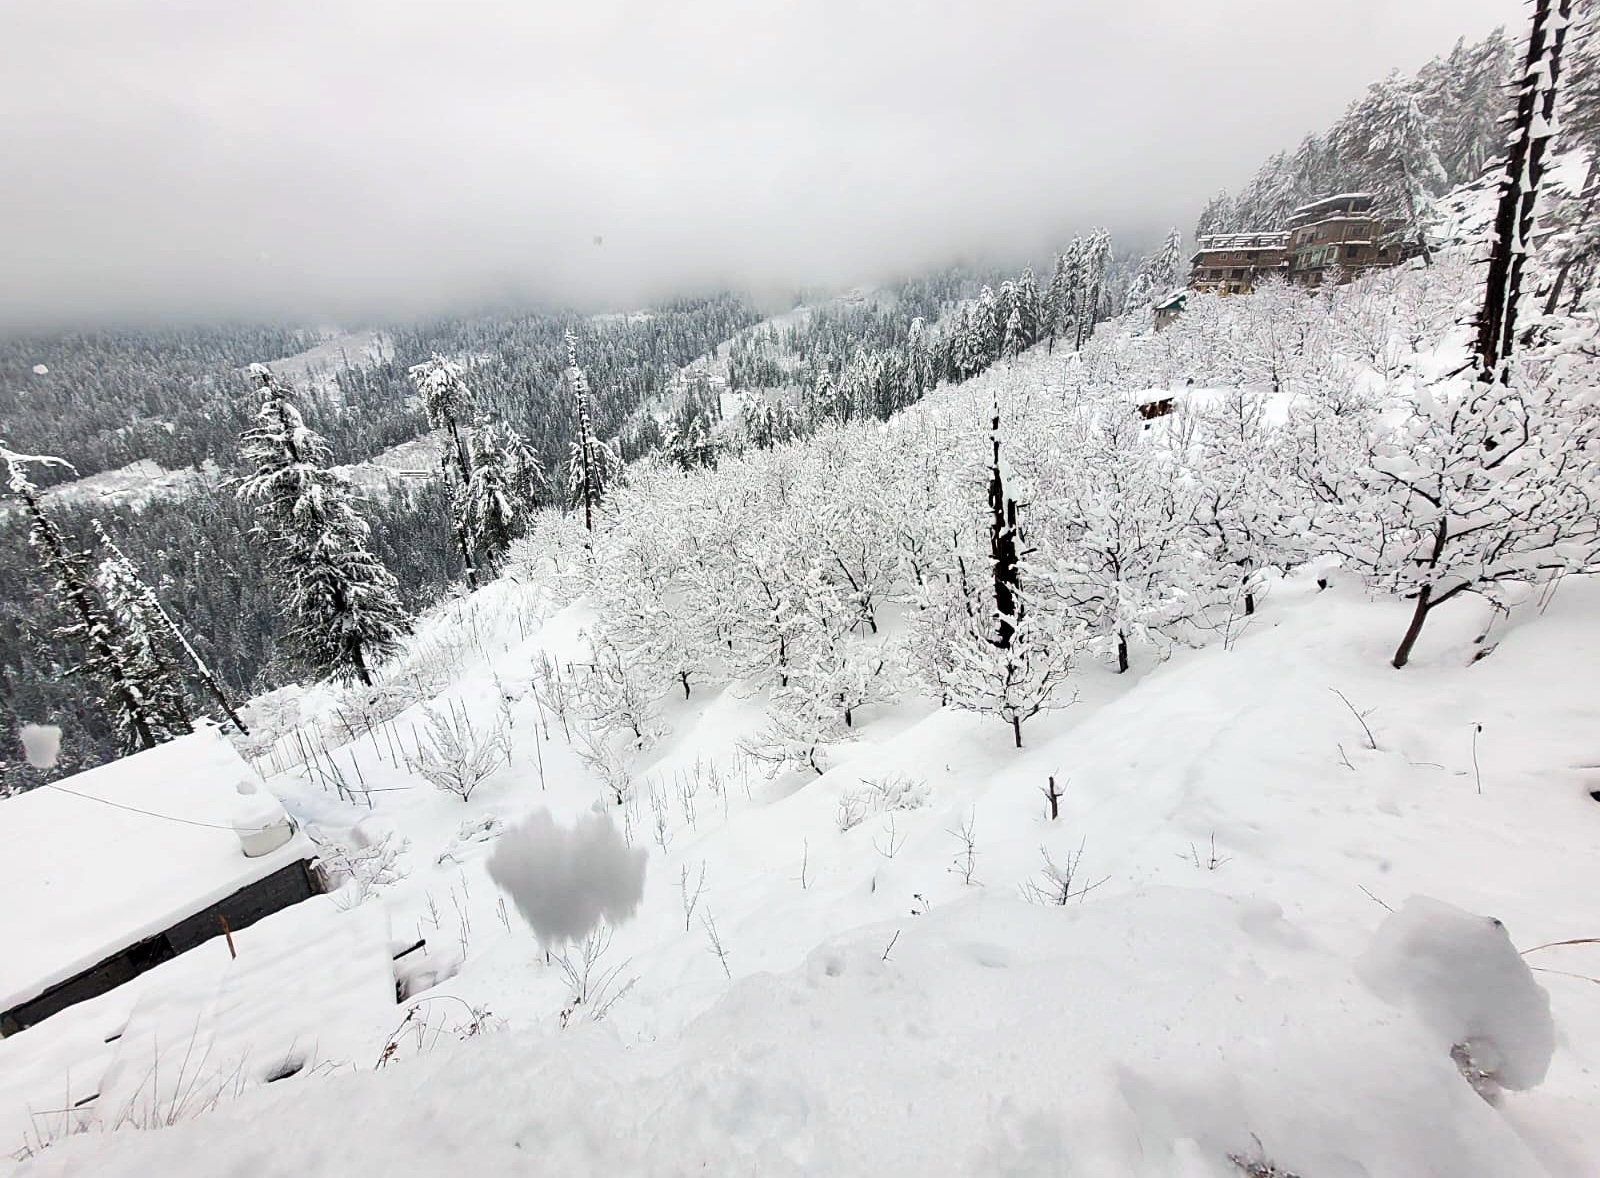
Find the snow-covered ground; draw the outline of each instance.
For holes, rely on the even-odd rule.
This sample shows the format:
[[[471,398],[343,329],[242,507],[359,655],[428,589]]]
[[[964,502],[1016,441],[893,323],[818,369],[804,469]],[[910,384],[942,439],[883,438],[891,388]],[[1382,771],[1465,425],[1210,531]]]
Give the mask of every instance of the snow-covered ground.
[[[198,468],[190,466],[170,471],[151,459],[140,459],[123,467],[56,485],[46,490],[42,496],[47,504],[82,506],[111,505],[122,507],[141,507],[155,499],[182,498],[205,487],[215,487],[221,483],[223,475],[217,464],[208,459]]]
[[[43,1151],[24,1174],[318,1173],[359,1166],[397,1173],[536,1168],[600,1172],[1235,1174],[1229,1153],[1301,1175],[1593,1175],[1600,1152],[1600,1012],[1592,946],[1533,947],[1595,934],[1592,898],[1600,886],[1599,701],[1585,688],[1600,661],[1600,587],[1575,581],[1501,630],[1492,657],[1470,662],[1485,617],[1466,605],[1430,628],[1404,674],[1384,662],[1406,606],[1338,586],[1320,593],[1309,573],[1276,585],[1239,639],[1117,674],[1086,669],[1076,706],[1035,721],[1020,753],[997,722],[912,702],[872,715],[827,775],[764,780],[736,749],[760,720],[761,700],[705,689],[668,715],[673,733],[636,768],[642,796],[662,786],[665,849],[647,802],[634,841],[651,848],[644,902],[601,959],[628,988],[595,1024],[484,872],[498,826],[543,806],[564,822],[591,809],[602,790],[530,687],[538,657],[572,658],[587,614],[570,606],[529,632],[530,588],[503,581],[437,614],[421,643],[454,635],[466,661],[446,701],[485,721],[505,707],[512,759],[463,803],[394,764],[392,738],[410,747],[415,708],[383,733],[329,751],[371,790],[374,808],[348,805],[293,772],[271,782],[312,828],[401,849],[389,874],[349,915],[381,908],[396,940],[427,939],[425,975],[409,999],[429,1050],[404,1042],[385,1068],[382,1010],[362,1013],[373,1041],[338,1058],[157,1133],[84,1134]],[[1499,920],[1549,995],[1557,1046],[1545,1082],[1490,1106],[1460,1077],[1444,1039],[1482,1033],[1374,983],[1369,961],[1379,927],[1416,894]],[[890,772],[926,785],[924,805],[874,814],[841,832],[841,800]],[[1026,902],[1021,890],[1082,849],[1078,880],[1098,887],[1065,907]],[[38,1076],[50,1022],[0,1044],[0,1070],[21,1050]],[[1539,1053],[1537,1015],[1509,1015],[1502,1051]],[[1052,822],[1041,791],[1052,774],[1064,795]]]
[[[329,340],[297,354],[271,361],[270,366],[277,375],[298,388],[315,390],[327,394],[337,392],[336,375],[346,366],[362,366],[384,359],[387,342],[381,332],[368,329],[336,334]]]
[[[596,753],[583,715],[557,712],[551,683],[596,656],[588,638],[608,600],[568,562],[583,543],[557,526],[556,541],[527,549],[497,582],[433,610],[375,692],[281,691],[249,710],[255,761],[345,882],[339,893],[263,920],[240,987],[219,957],[175,962],[0,1044],[0,1130],[34,1146],[25,1175],[526,1172],[1441,1178],[1600,1175],[1600,952],[1593,899],[1600,887],[1600,584],[1568,576],[1498,613],[1465,594],[1432,615],[1403,672],[1389,662],[1413,606],[1320,559],[1254,586],[1259,609],[1182,643],[1135,643],[1126,675],[1084,654],[1072,668],[1073,705],[1027,719],[1025,749],[999,719],[946,708],[915,689],[860,707],[818,774],[801,766],[768,777],[748,750],[767,724],[771,694],[746,682],[655,681],[663,735],[641,751]],[[1021,424],[1023,464],[1071,440],[1036,436],[1126,417],[1130,389],[1170,388],[1192,406],[1221,400],[1184,348],[1221,349],[1273,302],[1192,300],[1183,328],[1134,341],[1113,324],[1092,359],[1035,353],[927,399],[901,418],[694,475],[642,476],[617,498],[636,510],[597,547],[642,569],[631,605],[671,613],[650,561],[683,558],[670,510],[650,516],[640,497],[728,513],[728,546],[795,524],[747,516],[765,471],[803,515],[815,470],[842,470],[877,436],[898,446],[868,484],[881,515],[902,477],[954,469],[991,392]],[[606,934],[550,956],[487,868],[509,828],[542,810],[560,827],[605,814],[648,856],[641,904]],[[1402,405],[1458,358],[1461,266],[1437,264],[1424,291],[1391,272],[1341,290],[1342,339],[1360,344],[1325,382]],[[155,1074],[190,1011],[208,1079],[197,1101],[151,1101],[128,1078]],[[430,731],[464,733],[496,767],[465,797],[434,788],[420,770]],[[1260,337],[1242,350],[1257,389],[1325,379]],[[884,598],[873,645],[905,632],[908,597]],[[401,1005],[372,980],[384,938],[392,950],[424,942],[391,965]],[[82,1081],[101,1091],[93,1116],[51,1114]],[[877,518],[863,510],[829,526],[866,537]],[[105,1056],[106,1038],[137,1025],[154,1031]],[[668,498],[717,478],[725,494]],[[119,1123],[174,1122],[154,1132],[108,1132]],[[1402,293],[1415,339],[1394,332]],[[1183,413],[1137,436],[1191,427]],[[1082,415],[1049,417],[1079,397]]]

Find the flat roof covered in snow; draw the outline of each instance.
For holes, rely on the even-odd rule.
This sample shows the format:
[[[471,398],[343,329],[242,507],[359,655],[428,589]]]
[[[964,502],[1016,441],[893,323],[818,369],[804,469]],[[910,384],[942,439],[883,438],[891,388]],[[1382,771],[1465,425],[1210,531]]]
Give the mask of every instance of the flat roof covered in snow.
[[[242,800],[234,787],[245,778],[262,789],[259,777],[218,731],[206,729],[0,802],[0,969],[0,1010],[9,1009],[284,867],[314,854],[314,845],[300,832],[279,849],[255,858],[245,857],[231,821]]]

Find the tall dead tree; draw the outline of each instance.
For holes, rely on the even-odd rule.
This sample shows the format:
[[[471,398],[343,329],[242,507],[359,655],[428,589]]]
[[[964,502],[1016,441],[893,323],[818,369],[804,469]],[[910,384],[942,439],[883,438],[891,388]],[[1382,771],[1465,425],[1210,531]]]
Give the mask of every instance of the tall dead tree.
[[[1484,303],[1479,316],[1476,352],[1480,379],[1486,383],[1505,378],[1504,363],[1514,347],[1516,316],[1540,184],[1545,170],[1549,142],[1555,130],[1561,56],[1571,18],[1571,0],[1534,0],[1534,13],[1500,193],[1486,278]]]
[[[152,586],[141,577],[132,562],[110,537],[97,518],[92,524],[101,543],[110,550],[121,574],[150,617],[185,654],[193,665],[202,684],[231,723],[243,734],[248,734],[248,729],[233,706],[220,680],[200,653],[194,648],[180,627],[158,598]]]
[[[74,622],[57,633],[74,639],[83,647],[85,658],[81,669],[103,683],[109,704],[122,723],[126,751],[150,750],[167,737],[161,717],[154,713],[120,644],[114,622],[92,596],[89,577],[80,555],[70,550],[62,533],[44,511],[38,489],[27,476],[27,465],[70,467],[64,460],[47,456],[20,455],[0,445],[0,458],[5,461],[8,489],[21,500],[30,523],[29,538],[65,610]]]

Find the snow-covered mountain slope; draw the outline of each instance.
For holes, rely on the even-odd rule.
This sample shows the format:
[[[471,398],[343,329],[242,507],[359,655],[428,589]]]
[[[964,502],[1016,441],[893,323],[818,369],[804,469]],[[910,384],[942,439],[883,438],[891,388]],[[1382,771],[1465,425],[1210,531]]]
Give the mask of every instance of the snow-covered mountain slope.
[[[1529,593],[1497,581],[1498,609],[1463,593],[1432,615],[1402,672],[1389,664],[1413,606],[1401,594],[1415,520],[1376,491],[1317,501],[1315,521],[1292,484],[1213,478],[1206,461],[1265,475],[1305,434],[1260,432],[1258,449],[1224,452],[1222,424],[1370,429],[1387,446],[1460,366],[1471,272],[1457,256],[1310,297],[1277,288],[1240,300],[1196,296],[1177,325],[1155,336],[1138,319],[1103,327],[1083,355],[1034,353],[927,398],[888,423],[827,424],[809,440],[687,473],[644,464],[609,495],[593,540],[568,518],[543,518],[497,582],[432,612],[374,691],[282,692],[250,709],[252,755],[345,882],[335,901],[263,920],[262,949],[327,936],[328,907],[346,905],[418,948],[396,962],[404,1006],[348,1004],[286,1079],[207,1057],[205,1076],[246,1077],[237,1099],[135,1108],[131,1120],[180,1122],[156,1133],[110,1133],[120,1109],[50,1120],[51,1075],[98,1076],[100,1044],[142,1006],[182,1011],[198,985],[166,964],[88,1008],[0,1043],[0,1066],[31,1077],[1,1109],[42,1144],[24,1174],[301,1173],[371,1165],[419,1175],[464,1166],[497,1171],[1324,1176],[1592,1175],[1600,1150],[1594,895],[1600,880],[1600,700],[1600,585],[1569,576]],[[1026,748],[997,716],[941,707],[937,593],[986,559],[988,430],[1003,415],[1004,480],[1023,489],[1030,576],[1047,589],[1083,592],[1088,544],[1139,531],[1102,597],[1062,607],[1037,590],[1029,606],[1075,654],[1064,707],[1025,717]],[[510,825],[542,809],[559,824],[606,814],[649,859],[639,908],[600,937],[550,957],[487,870]],[[1243,547],[1248,579],[1198,541],[1201,491],[1243,482],[1233,522],[1276,536],[1295,573]],[[273,1018],[257,1043],[243,1008],[221,1043],[277,1059],[286,1023]],[[1307,456],[1331,480],[1370,459],[1359,447]],[[1144,423],[1130,404],[1149,388],[1170,392],[1178,412]],[[452,743],[484,774],[443,774],[428,750]],[[1384,519],[1383,544],[1361,546],[1367,517]],[[1344,543],[1344,568],[1312,545]]]
[[[1467,609],[1426,637],[1416,665],[1400,676],[1382,658],[1405,607],[1337,587],[1319,593],[1310,574],[1278,585],[1233,647],[1187,651],[1123,678],[1098,668],[1084,675],[1079,704],[1039,723],[1032,747],[1017,753],[995,722],[912,703],[874,716],[826,776],[763,781],[735,751],[761,707],[726,690],[703,692],[670,716],[672,736],[638,773],[666,787],[666,849],[652,841],[644,905],[603,959],[634,983],[597,1025],[570,1011],[570,986],[483,873],[496,824],[545,805],[563,820],[591,808],[601,789],[527,687],[541,653],[569,657],[585,614],[567,608],[523,641],[527,602],[503,581],[436,623],[478,635],[451,699],[484,722],[507,700],[512,761],[462,803],[388,762],[368,737],[329,752],[373,791],[374,810],[354,809],[289,774],[274,781],[303,819],[326,833],[359,819],[366,839],[406,840],[399,883],[372,889],[399,937],[419,930],[432,968],[455,975],[412,999],[437,1036],[423,1057],[372,1070],[384,1043],[160,1133],[82,1136],[44,1151],[24,1173],[201,1173],[305,1173],[358,1164],[422,1175],[450,1162],[496,1172],[527,1163],[593,1172],[1232,1174],[1225,1155],[1261,1156],[1293,1174],[1582,1174],[1595,1152],[1599,1015],[1585,946],[1534,951],[1560,1040],[1545,1084],[1491,1108],[1462,1081],[1427,1013],[1379,999],[1358,968],[1378,926],[1415,893],[1500,919],[1519,949],[1591,934],[1600,853],[1595,701],[1580,688],[1600,660],[1598,587],[1573,582],[1502,634],[1492,658],[1468,662],[1482,617]],[[926,784],[924,805],[873,814],[841,832],[841,800],[889,772]],[[1079,880],[1098,887],[1066,907],[1026,903],[1020,890],[1082,849]],[[492,1012],[495,1029],[456,1044],[465,1006]],[[1053,774],[1064,796],[1055,822],[1040,791]],[[973,832],[969,883],[962,826]],[[709,948],[709,918],[728,967]]]

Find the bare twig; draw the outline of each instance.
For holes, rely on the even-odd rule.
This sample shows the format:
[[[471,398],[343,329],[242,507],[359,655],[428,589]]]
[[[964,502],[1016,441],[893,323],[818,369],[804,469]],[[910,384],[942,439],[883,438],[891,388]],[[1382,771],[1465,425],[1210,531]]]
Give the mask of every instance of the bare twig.
[[[1337,695],[1361,725],[1365,734],[1369,748],[1375,751],[1379,748],[1370,728],[1366,722],[1366,716],[1370,715],[1373,709],[1363,712],[1358,711],[1345,695],[1336,688],[1330,687],[1330,691]]]
[[[1394,912],[1392,908],[1363,885],[1358,885],[1365,894],[1387,911]]]

